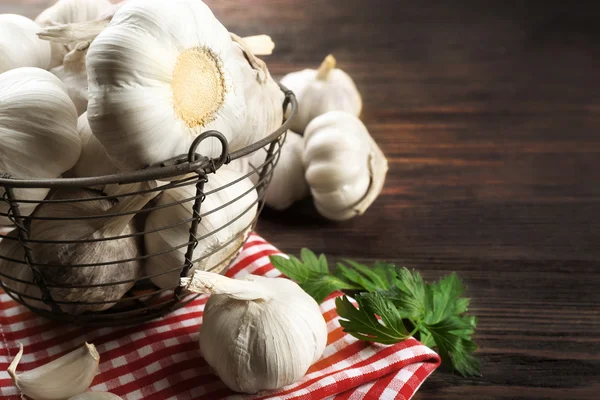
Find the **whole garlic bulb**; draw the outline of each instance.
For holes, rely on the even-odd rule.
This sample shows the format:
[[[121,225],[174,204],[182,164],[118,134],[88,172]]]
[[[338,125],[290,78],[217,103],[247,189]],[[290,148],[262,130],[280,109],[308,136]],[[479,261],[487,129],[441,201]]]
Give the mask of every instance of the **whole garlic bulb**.
[[[50,60],[50,45],[36,36],[39,26],[31,20],[23,16],[12,14],[0,14],[0,73],[21,67],[35,67],[45,69],[49,68]]]
[[[203,270],[216,267],[215,272],[220,272],[236,257],[251,229],[251,225],[257,214],[257,194],[251,181],[233,169],[224,165],[214,174],[209,175],[203,191],[208,193],[201,206],[200,213],[202,217],[198,226],[197,237],[201,239],[193,254],[193,259],[201,259],[194,263],[194,269]],[[151,278],[152,282],[160,288],[173,288],[178,286],[181,270],[184,264],[187,246],[181,247],[189,241],[190,223],[180,223],[192,217],[193,198],[197,195],[195,184],[166,190],[158,199],[157,207],[165,206],[172,203],[192,199],[180,204],[170,206],[150,212],[146,221],[145,229],[146,233],[179,223],[177,226],[144,235],[146,253],[150,256],[145,263],[145,271],[147,276],[159,275]],[[222,189],[221,187],[232,182],[237,183]],[[176,247],[180,247],[173,251],[168,251]]]
[[[359,117],[362,107],[362,99],[352,78],[343,70],[335,68],[336,60],[332,55],[328,55],[324,60],[318,70],[308,69],[288,74],[282,78],[281,83],[294,92],[298,101],[298,112],[291,124],[291,129],[302,134],[311,120],[329,111],[344,111]]]
[[[200,0],[129,0],[117,11],[108,26],[92,42],[86,59],[89,82],[88,118],[93,132],[120,169],[125,170],[137,169],[162,162],[176,156],[187,153],[192,142],[201,133],[212,129],[220,131],[228,140],[231,152],[257,139],[256,135],[248,134],[248,105],[246,97],[246,71],[252,68],[231,39],[228,31],[214,16],[208,7]],[[196,150],[204,156],[215,157],[222,153],[221,144],[215,140],[205,140]]]
[[[65,173],[65,177],[90,177],[110,175],[118,173],[118,168],[112,164],[104,148],[94,135],[90,129],[86,112],[78,118],[77,129],[81,139],[82,149],[80,157],[74,167]],[[95,189],[102,190],[102,186]]]
[[[49,289],[54,300],[68,302],[107,302],[100,304],[61,304],[60,309],[71,314],[78,314],[88,311],[103,311],[113,306],[134,284],[133,280],[140,278],[141,262],[137,260],[124,262],[120,261],[142,257],[140,244],[135,236],[117,239],[105,240],[100,239],[131,235],[136,232],[133,221],[134,214],[91,219],[82,219],[86,217],[117,213],[127,213],[139,210],[157,194],[153,192],[124,197],[116,204],[107,199],[96,199],[101,196],[98,192],[81,189],[59,189],[51,196],[50,200],[85,199],[94,199],[88,201],[48,203],[41,205],[33,215],[37,217],[68,218],[83,217],[75,220],[31,220],[30,237],[37,240],[98,240],[93,242],[83,243],[31,243],[31,247],[37,262],[45,264],[62,265],[62,267],[41,266],[40,270],[46,282],[55,285],[94,285],[132,280],[133,281],[106,286],[99,286],[84,288],[68,288],[54,287]],[[126,185],[122,188],[123,192],[131,190],[152,189],[155,183]],[[104,265],[78,267],[69,265],[94,264],[108,263]]]
[[[204,358],[229,388],[238,392],[254,393],[263,390],[274,390],[293,383],[302,378],[310,366],[322,357],[327,341],[327,326],[317,303],[293,281],[282,278],[271,278],[249,275],[239,281],[205,271],[196,271],[192,278],[185,278],[181,281],[190,291],[211,294],[204,310],[203,321],[200,331],[200,349]]]
[[[309,188],[304,176],[304,168],[302,158],[304,147],[304,140],[301,136],[294,132],[288,131],[286,139],[279,152],[279,155],[274,155],[275,158],[279,157],[278,163],[273,171],[270,183],[265,194],[265,203],[272,208],[278,210],[282,210],[286,209],[296,202],[303,199],[309,195]],[[259,173],[261,169],[266,167],[267,159],[267,152],[263,150],[259,150],[246,157],[232,161],[231,166],[244,174],[249,174],[250,179],[257,185],[259,181]]]
[[[100,18],[114,6],[109,0],[58,0],[55,4],[42,12],[34,21],[41,27],[46,27],[61,24],[67,24],[94,20]],[[65,55],[71,51],[77,43],[62,43],[54,41],[51,43],[52,53],[51,61],[49,67],[52,68],[62,65]]]
[[[364,213],[382,191],[388,168],[387,160],[383,153],[370,135],[363,123],[356,117],[348,113],[336,111],[324,114],[314,119],[308,126],[304,134],[305,144],[303,158],[306,179],[309,185],[317,210],[325,217],[334,220],[345,220]]]
[[[81,141],[77,132],[77,115],[75,107],[67,94],[64,86],[59,79],[47,71],[37,68],[16,68],[0,75],[0,174],[8,174],[15,178],[56,178],[76,164],[81,151]],[[43,200],[50,189],[15,189],[15,198],[27,200]],[[36,205],[35,203],[19,203],[21,215],[30,215]],[[0,202],[0,212],[4,213],[8,212],[8,205],[4,202]],[[11,224],[7,217],[0,216],[0,226]],[[0,198],[4,193],[4,188],[0,188]]]

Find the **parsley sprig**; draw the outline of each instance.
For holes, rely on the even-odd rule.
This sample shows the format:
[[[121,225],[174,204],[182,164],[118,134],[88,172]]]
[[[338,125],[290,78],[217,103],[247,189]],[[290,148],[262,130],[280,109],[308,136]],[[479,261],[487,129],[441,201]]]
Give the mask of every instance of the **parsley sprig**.
[[[336,299],[336,306],[341,325],[346,332],[361,340],[386,344],[394,344],[413,336],[427,346],[437,349],[443,363],[464,376],[480,376],[479,361],[472,353],[478,348],[472,339],[477,322],[474,316],[467,315],[469,299],[462,296],[465,288],[456,273],[452,273],[433,283],[426,283],[418,272],[379,261],[371,267],[349,260],[338,263],[332,272],[324,255],[317,256],[309,249],[302,249],[299,259],[295,257],[270,256],[271,263],[285,275],[294,280],[320,304],[329,294],[340,290],[347,294]],[[357,307],[351,302],[350,297],[354,299]]]

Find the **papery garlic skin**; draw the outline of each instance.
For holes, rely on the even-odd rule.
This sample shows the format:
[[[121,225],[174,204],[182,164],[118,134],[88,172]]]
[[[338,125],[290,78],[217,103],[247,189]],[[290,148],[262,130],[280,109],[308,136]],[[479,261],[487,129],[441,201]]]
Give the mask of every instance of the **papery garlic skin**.
[[[30,179],[56,178],[75,165],[81,152],[81,141],[77,132],[77,112],[61,81],[49,72],[38,68],[18,68],[0,74],[0,157],[0,174],[10,174],[13,178]],[[43,200],[50,189],[22,189],[14,188],[15,197],[24,200]],[[21,215],[30,215],[37,203],[19,203]],[[12,225],[7,217],[0,216],[0,226]],[[4,202],[0,202],[0,212],[6,213],[10,207]],[[4,193],[4,188],[0,188],[0,198]]]
[[[91,44],[86,60],[89,80],[89,94],[88,117],[92,130],[119,168],[123,170],[133,170],[156,164],[188,152],[191,144],[198,135],[208,130],[215,129],[222,133],[230,144],[230,151],[237,150],[231,144],[246,145],[245,141],[236,138],[246,134],[247,114],[242,68],[248,68],[247,62],[236,50],[227,31],[204,3],[198,0],[129,0],[117,11],[109,24]],[[220,156],[222,149],[218,140],[204,140],[196,152],[209,157]]]
[[[330,54],[325,59],[318,70],[310,69],[289,73],[280,80],[282,84],[294,92],[298,101],[298,113],[291,123],[291,129],[302,134],[310,122],[318,116],[330,111],[344,111],[356,116],[360,115],[362,108],[362,99],[352,78],[343,70],[335,68],[336,59]]]
[[[40,26],[45,27],[60,24],[67,24],[94,20],[100,18],[114,6],[109,0],[58,0],[55,4],[42,12],[34,21]],[[65,55],[71,51],[77,43],[65,43],[51,42],[52,54],[51,60],[49,68],[53,68],[62,65]]]
[[[276,166],[271,175],[271,180],[269,185],[265,194],[265,203],[270,207],[276,210],[282,211],[288,208],[294,203],[305,198],[309,195],[310,191],[304,175],[304,169],[302,157],[304,149],[304,140],[301,136],[294,132],[289,131],[283,144],[278,154],[273,154],[274,159],[278,161]],[[250,174],[249,176],[255,184],[259,183],[259,173],[268,163],[266,148],[257,151],[246,157],[232,161],[231,166],[236,169],[245,174]]]
[[[196,269],[204,270],[210,268],[215,268],[212,272],[221,272],[237,257],[252,227],[252,223],[257,216],[258,198],[253,182],[229,166],[223,166],[215,174],[207,175],[208,181],[204,186],[204,192],[208,193],[201,206],[200,213],[202,217],[199,224],[196,237],[202,238],[193,253],[193,260],[203,258],[196,262],[190,274]],[[190,223],[177,224],[177,226],[144,235],[145,248],[148,257],[144,266],[146,276],[152,276],[151,281],[160,288],[174,288],[178,286],[180,274],[185,261],[186,245],[189,240]],[[196,195],[196,188],[194,184],[166,190],[159,198],[156,206],[160,207],[176,202],[188,199],[192,200],[150,212],[146,221],[145,232],[149,232],[170,226],[190,219],[193,215],[193,199]],[[219,188],[233,182],[237,182],[226,188]],[[214,255],[206,256],[215,251]]]
[[[81,115],[86,112],[88,102],[87,77],[85,59],[89,43],[82,43],[69,52],[64,59],[63,65],[54,68],[50,71],[59,78],[64,83],[69,95],[77,109],[77,114]]]
[[[388,169],[387,160],[361,121],[353,115],[343,112],[336,111],[324,114],[314,119],[308,126],[304,135],[305,144],[303,158],[306,179],[308,183],[317,209],[324,217],[334,220],[344,220],[363,214],[381,192]]]
[[[204,309],[203,321],[200,331],[200,349],[204,358],[229,388],[237,392],[254,393],[263,390],[273,390],[297,382],[305,375],[309,367],[321,357],[327,342],[327,327],[317,302],[292,281],[282,278],[271,278],[249,275],[240,280],[236,280],[202,271],[196,271],[193,278],[181,280],[193,292],[212,293]]]
[[[252,39],[248,45],[245,38],[241,38],[234,34],[230,34],[234,42],[234,51],[240,59],[248,60],[242,69],[244,89],[247,109],[247,121],[245,125],[245,132],[241,135],[235,136],[229,144],[232,149],[238,149],[262,139],[277,130],[283,124],[283,101],[285,96],[278,85],[273,79],[265,63],[252,53]],[[268,42],[268,37],[261,36],[263,40]],[[260,43],[257,38],[256,44]]]
[[[21,67],[34,67],[46,69],[50,66],[50,44],[40,39],[36,36],[39,26],[31,20],[23,16],[12,14],[0,14],[0,73]]]
[[[23,345],[20,343],[20,350],[7,370],[19,390],[33,400],[63,400],[83,393],[91,384],[98,369],[100,357],[94,345],[85,343],[85,345],[46,364],[29,371],[18,374],[16,370],[23,354]]]
[[[110,175],[120,172],[117,167],[113,165],[104,148],[94,135],[90,129],[87,117],[87,113],[83,113],[78,119],[77,129],[81,139],[82,147],[82,151],[78,161],[73,168],[65,173],[65,177],[92,177]],[[103,187],[95,187],[95,189],[102,190]]]

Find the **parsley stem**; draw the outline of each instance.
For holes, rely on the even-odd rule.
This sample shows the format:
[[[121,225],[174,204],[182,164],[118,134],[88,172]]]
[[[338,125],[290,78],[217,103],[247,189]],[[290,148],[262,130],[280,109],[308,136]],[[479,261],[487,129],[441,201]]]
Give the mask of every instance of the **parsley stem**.
[[[410,319],[409,320],[414,327],[413,331],[409,333],[409,337],[411,337],[415,335],[420,329],[420,323],[416,323],[414,320]]]

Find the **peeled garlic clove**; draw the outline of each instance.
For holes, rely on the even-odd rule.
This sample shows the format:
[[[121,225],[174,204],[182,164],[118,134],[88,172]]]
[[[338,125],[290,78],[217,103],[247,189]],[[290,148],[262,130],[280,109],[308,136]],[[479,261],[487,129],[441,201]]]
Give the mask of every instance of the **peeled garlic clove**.
[[[58,0],[55,4],[42,12],[34,21],[41,27],[49,27],[64,24],[76,23],[94,20],[101,18],[106,13],[114,7],[109,0]],[[55,41],[51,42],[52,56],[49,68],[57,67],[63,64],[63,60],[66,54],[72,50],[81,40],[62,43]]]
[[[93,380],[97,371],[100,357],[94,345],[85,343],[85,345],[47,364],[29,371],[17,374],[16,369],[23,354],[23,344],[7,370],[17,388],[24,394],[35,400],[63,400],[82,393],[89,387]]]
[[[329,112],[314,119],[308,126],[304,135],[305,145],[303,156],[306,179],[309,185],[317,210],[325,217],[334,220],[345,220],[364,213],[382,191],[388,168],[387,160],[382,151],[370,135],[363,123],[356,116],[343,112]]]
[[[123,400],[121,397],[108,392],[86,392],[79,395],[70,398],[67,400]]]
[[[50,45],[37,37],[36,33],[40,27],[35,22],[23,16],[12,14],[0,14],[0,73],[21,67],[35,67],[45,69],[49,68],[50,60]]]
[[[191,278],[182,278],[182,285],[192,292],[211,294],[204,311],[199,343],[203,357],[230,389],[240,392],[253,393],[263,390],[274,390],[298,381],[305,375],[309,367],[322,356],[327,340],[327,326],[317,303],[293,281],[281,278],[272,278],[250,275],[242,279],[232,279],[212,273],[197,270]]]
[[[252,181],[225,164],[214,174],[210,174],[204,186],[204,192],[208,193],[200,208],[201,218],[196,236],[201,239],[193,254],[194,266],[190,273],[195,269],[203,270],[213,268],[215,272],[223,271],[238,254],[252,227],[252,223],[257,216],[258,198]],[[150,212],[146,221],[145,231],[144,240],[147,257],[144,267],[146,276],[152,276],[151,281],[162,289],[178,287],[181,269],[184,264],[189,238],[190,223],[180,223],[190,219],[192,215],[193,199],[196,195],[196,188],[194,184],[184,186],[164,191],[158,199],[157,207],[165,207]],[[237,182],[229,187],[220,188],[233,182]],[[173,225],[177,225],[168,229],[163,229]],[[173,203],[184,201],[180,204],[173,204]]]
[[[308,69],[291,73],[282,78],[281,83],[294,92],[298,101],[298,112],[291,124],[291,129],[302,134],[309,123],[318,116],[330,111],[344,111],[356,116],[360,115],[362,108],[362,99],[352,78],[343,70],[336,68],[336,60],[332,55],[328,55],[324,60],[318,70]]]

